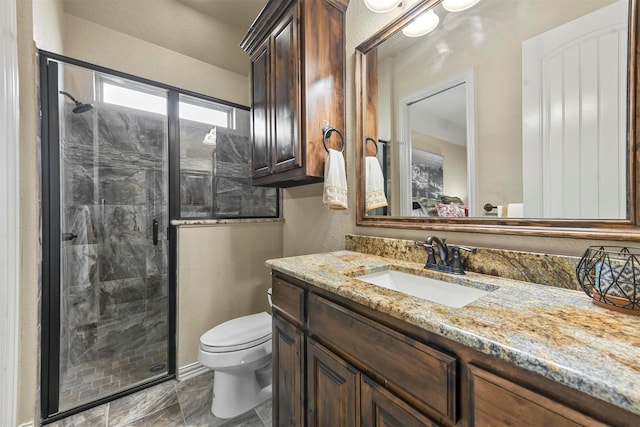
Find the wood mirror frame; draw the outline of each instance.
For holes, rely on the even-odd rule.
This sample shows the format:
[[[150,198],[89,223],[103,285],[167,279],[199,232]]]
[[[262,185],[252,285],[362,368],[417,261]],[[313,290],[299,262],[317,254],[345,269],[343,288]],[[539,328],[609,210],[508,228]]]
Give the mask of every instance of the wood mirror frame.
[[[511,234],[516,235],[618,240],[640,240],[640,212],[635,205],[639,198],[640,186],[638,170],[640,163],[640,134],[636,125],[640,99],[638,84],[640,77],[640,70],[637,64],[640,56],[638,34],[638,0],[630,0],[628,77],[628,114],[627,137],[629,153],[628,164],[627,219],[619,220],[553,219],[460,218],[367,216],[365,210],[365,178],[364,157],[368,154],[373,154],[374,148],[365,146],[366,135],[377,135],[377,121],[376,98],[369,95],[377,90],[377,82],[374,78],[377,59],[374,49],[397,32],[408,22],[424,11],[438,4],[440,0],[425,0],[416,4],[356,48],[355,80],[356,94],[356,172],[357,180],[356,203],[356,225],[361,226],[465,232]]]

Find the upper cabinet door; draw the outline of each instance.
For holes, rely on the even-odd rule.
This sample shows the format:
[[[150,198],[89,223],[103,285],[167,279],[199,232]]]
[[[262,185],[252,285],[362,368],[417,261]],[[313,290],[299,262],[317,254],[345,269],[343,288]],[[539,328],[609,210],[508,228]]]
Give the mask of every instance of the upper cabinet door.
[[[324,180],[324,162],[327,154],[323,142],[323,129],[326,124],[344,133],[345,42],[344,17],[349,0],[270,0],[241,42],[241,47],[250,54],[253,62],[252,82],[254,118],[254,159],[252,184],[256,186],[288,187],[320,182]],[[331,148],[340,147],[342,143],[334,137],[330,143]]]
[[[251,66],[252,80],[252,123],[253,145],[252,161],[254,178],[270,174],[270,168],[269,105],[268,101],[269,93],[268,75],[269,69],[269,44],[267,40],[257,51],[252,60]]]
[[[299,90],[298,41],[296,7],[292,7],[285,15],[279,25],[272,34],[272,82],[273,86],[272,97],[273,112],[274,116],[273,123],[273,171],[278,172],[302,166],[300,154],[300,140],[298,132],[298,115],[300,99]]]

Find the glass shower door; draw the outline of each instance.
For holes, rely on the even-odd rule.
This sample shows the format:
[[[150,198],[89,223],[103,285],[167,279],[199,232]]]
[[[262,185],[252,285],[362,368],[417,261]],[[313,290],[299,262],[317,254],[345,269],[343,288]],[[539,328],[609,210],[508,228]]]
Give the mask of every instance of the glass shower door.
[[[168,145],[166,103],[167,95],[165,90],[104,75],[82,67],[59,63],[58,68],[60,253],[59,392],[59,412],[65,411],[136,386],[168,374],[169,307],[168,290]],[[155,102],[156,107],[126,96],[127,88]]]

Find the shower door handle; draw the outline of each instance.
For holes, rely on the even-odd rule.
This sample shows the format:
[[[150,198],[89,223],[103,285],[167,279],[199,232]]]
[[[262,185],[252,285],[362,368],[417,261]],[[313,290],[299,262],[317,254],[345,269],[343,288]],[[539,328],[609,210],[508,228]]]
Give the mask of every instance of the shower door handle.
[[[153,237],[153,246],[158,245],[158,239],[159,223],[157,219],[154,219],[152,223],[152,225],[153,231],[152,229]]]
[[[78,236],[72,233],[68,232],[63,232],[61,238],[62,236],[62,241],[70,241],[76,239]]]

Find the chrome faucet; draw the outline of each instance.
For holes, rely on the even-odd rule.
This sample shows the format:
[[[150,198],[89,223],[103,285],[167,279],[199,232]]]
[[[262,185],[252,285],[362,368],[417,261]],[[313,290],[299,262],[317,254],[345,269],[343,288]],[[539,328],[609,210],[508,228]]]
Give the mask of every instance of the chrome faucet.
[[[463,275],[465,275],[460,249],[471,253],[475,253],[477,249],[457,245],[449,248],[445,239],[440,240],[437,236],[429,236],[424,242],[416,241],[416,244],[424,247],[427,252],[427,261],[424,268],[434,270],[448,272]],[[436,261],[436,250],[437,254],[438,261]]]

